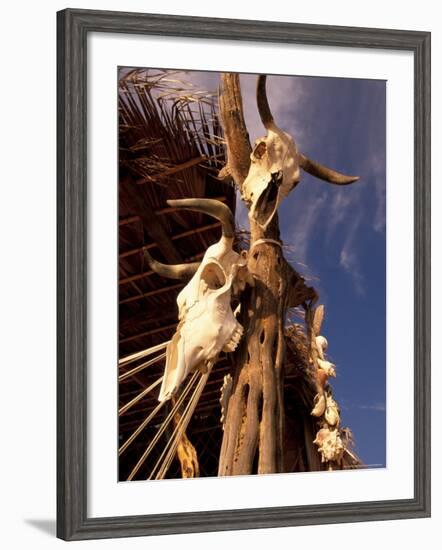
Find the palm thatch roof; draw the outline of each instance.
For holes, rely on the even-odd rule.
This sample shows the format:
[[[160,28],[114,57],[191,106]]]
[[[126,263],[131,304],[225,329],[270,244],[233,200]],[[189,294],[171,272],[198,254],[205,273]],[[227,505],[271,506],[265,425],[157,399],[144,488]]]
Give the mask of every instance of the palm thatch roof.
[[[147,249],[154,258],[166,263],[183,263],[201,259],[206,249],[220,238],[220,223],[200,213],[178,211],[167,205],[167,199],[199,197],[216,198],[235,210],[235,190],[231,185],[217,178],[218,171],[225,165],[224,141],[218,116],[217,99],[213,93],[197,90],[183,80],[183,75],[171,71],[136,69],[121,69],[119,81],[119,406],[119,436],[121,445],[137,434],[120,455],[118,479],[125,480],[157,432],[171,405],[153,416],[158,406],[158,381],[164,371],[165,355],[164,343],[171,339],[177,324],[176,296],[185,283],[165,279],[149,270],[143,253]],[[323,468],[312,442],[316,428],[310,412],[315,390],[302,325],[292,324],[287,329],[287,348],[285,395],[287,422],[287,471],[300,471]],[[220,359],[201,395],[186,434],[197,450],[201,476],[216,475],[222,435],[220,393],[224,376],[233,370],[232,355],[224,355]],[[146,478],[158,459],[170,433],[170,427],[158,440],[157,444],[138,471],[136,479]],[[167,473],[167,477],[180,477],[179,463],[175,460]],[[148,356],[143,350],[154,350]],[[142,424],[152,416],[152,421]]]

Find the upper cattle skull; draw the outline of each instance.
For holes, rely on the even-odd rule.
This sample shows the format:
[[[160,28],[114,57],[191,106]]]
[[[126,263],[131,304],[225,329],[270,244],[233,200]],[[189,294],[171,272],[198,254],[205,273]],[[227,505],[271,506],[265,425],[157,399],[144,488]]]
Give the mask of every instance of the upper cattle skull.
[[[221,240],[207,249],[200,265],[186,264],[179,266],[167,266],[154,261],[147,252],[148,261],[152,269],[164,276],[172,277],[193,275],[189,282],[178,295],[179,323],[176,331],[167,348],[165,371],[159,396],[159,401],[164,401],[172,397],[186,376],[197,369],[204,371],[214,363],[221,351],[233,351],[238,344],[244,329],[234,316],[231,306],[232,291],[243,289],[248,277],[244,276],[247,260],[245,254],[239,254],[232,249],[234,233],[234,222],[232,213],[228,207],[219,201],[207,199],[185,199],[167,202],[172,206],[207,213],[220,220],[223,228]]]
[[[268,131],[267,136],[258,139],[251,154],[251,163],[248,175],[243,185],[243,199],[251,204],[250,215],[257,220],[260,225],[265,226],[271,221],[280,203],[300,180],[300,172],[296,145],[290,135],[284,132],[272,122],[267,125]]]
[[[345,185],[356,181],[358,177],[346,176],[319,164],[309,159],[299,152],[295,143],[291,136],[279,128],[275,123],[269,107],[265,88],[266,76],[262,75],[258,77],[257,96],[257,101],[259,113],[264,126],[267,131],[267,135],[256,140],[253,150],[250,156],[251,163],[247,177],[242,186],[242,197],[250,206],[250,216],[264,229],[272,220],[281,202],[300,181],[300,168],[319,178],[338,185]]]

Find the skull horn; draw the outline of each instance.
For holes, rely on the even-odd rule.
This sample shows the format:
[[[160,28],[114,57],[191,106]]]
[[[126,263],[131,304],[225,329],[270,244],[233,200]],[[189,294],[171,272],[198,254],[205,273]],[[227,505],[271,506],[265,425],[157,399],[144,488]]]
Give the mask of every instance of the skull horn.
[[[310,159],[303,154],[299,154],[299,166],[305,171],[316,177],[336,185],[347,185],[353,183],[360,178],[356,176],[347,176],[322,165]],[[266,92],[266,75],[259,75],[257,83],[257,102],[259,114],[265,128],[268,129],[274,122],[272,114],[269,105]]]
[[[183,264],[169,265],[161,263],[155,260],[150,254],[147,250],[143,250],[148,264],[153,271],[161,276],[166,278],[177,279],[190,279],[196,272],[200,264],[199,262]]]
[[[257,83],[257,105],[261,120],[265,128],[268,129],[274,122],[272,114],[269,105],[266,92],[266,75],[259,75]]]
[[[234,217],[232,212],[228,206],[221,202],[213,199],[197,198],[195,199],[188,199],[168,200],[167,203],[172,207],[200,212],[211,216],[219,220],[222,224],[222,236],[229,238],[234,238],[235,228]]]
[[[318,178],[336,185],[348,185],[359,180],[359,176],[348,176],[340,173],[322,165],[310,159],[303,154],[299,153],[298,155],[300,167],[305,171]]]

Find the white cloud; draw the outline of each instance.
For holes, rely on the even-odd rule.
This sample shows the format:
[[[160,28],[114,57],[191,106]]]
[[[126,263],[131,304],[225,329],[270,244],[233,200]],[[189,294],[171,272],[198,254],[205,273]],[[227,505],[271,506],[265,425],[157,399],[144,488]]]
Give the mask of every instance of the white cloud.
[[[326,222],[327,224],[325,229],[326,241],[327,245],[330,244],[332,237],[333,237],[338,226],[347,219],[347,216],[355,209],[355,193],[351,192],[347,189],[334,189],[332,202],[328,207],[328,214],[326,218]]]
[[[360,222],[360,216],[354,219],[348,230],[345,241],[340,254],[340,266],[351,276],[354,287],[356,291],[359,295],[365,295],[365,281],[360,269],[359,262],[355,251],[356,247],[355,242],[358,229]]]
[[[376,198],[376,210],[373,222],[373,229],[377,232],[382,232],[385,230],[386,220],[386,192],[385,169],[385,159],[383,155],[373,155],[371,163],[371,169],[372,177],[374,181]]]
[[[384,412],[386,411],[386,407],[385,403],[379,402],[374,402],[376,403],[365,405],[360,405],[359,408],[365,410],[370,410],[378,412]]]
[[[326,193],[324,192],[313,199],[309,201],[308,208],[303,208],[303,215],[299,215],[295,224],[291,232],[290,244],[293,249],[297,262],[303,263],[307,263],[307,251],[313,235],[313,231],[321,216],[323,208],[326,204]]]

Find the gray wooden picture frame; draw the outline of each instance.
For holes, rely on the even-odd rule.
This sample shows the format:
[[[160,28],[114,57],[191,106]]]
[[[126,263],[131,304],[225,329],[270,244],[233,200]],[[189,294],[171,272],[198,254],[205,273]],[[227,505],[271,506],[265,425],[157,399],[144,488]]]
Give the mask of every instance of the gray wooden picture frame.
[[[58,91],[57,114],[58,133],[57,138],[57,223],[58,274],[57,283],[58,316],[57,359],[57,536],[63,539],[72,540],[259,528],[425,517],[430,516],[430,33],[423,32],[222,19],[68,9],[57,13],[57,81]],[[414,498],[401,500],[261,508],[183,513],[91,518],[87,517],[87,165],[87,37],[90,32],[104,32],[250,41],[259,41],[412,51],[414,56],[414,114],[415,160],[414,187],[415,258],[414,267],[414,381],[415,385],[414,418]]]

